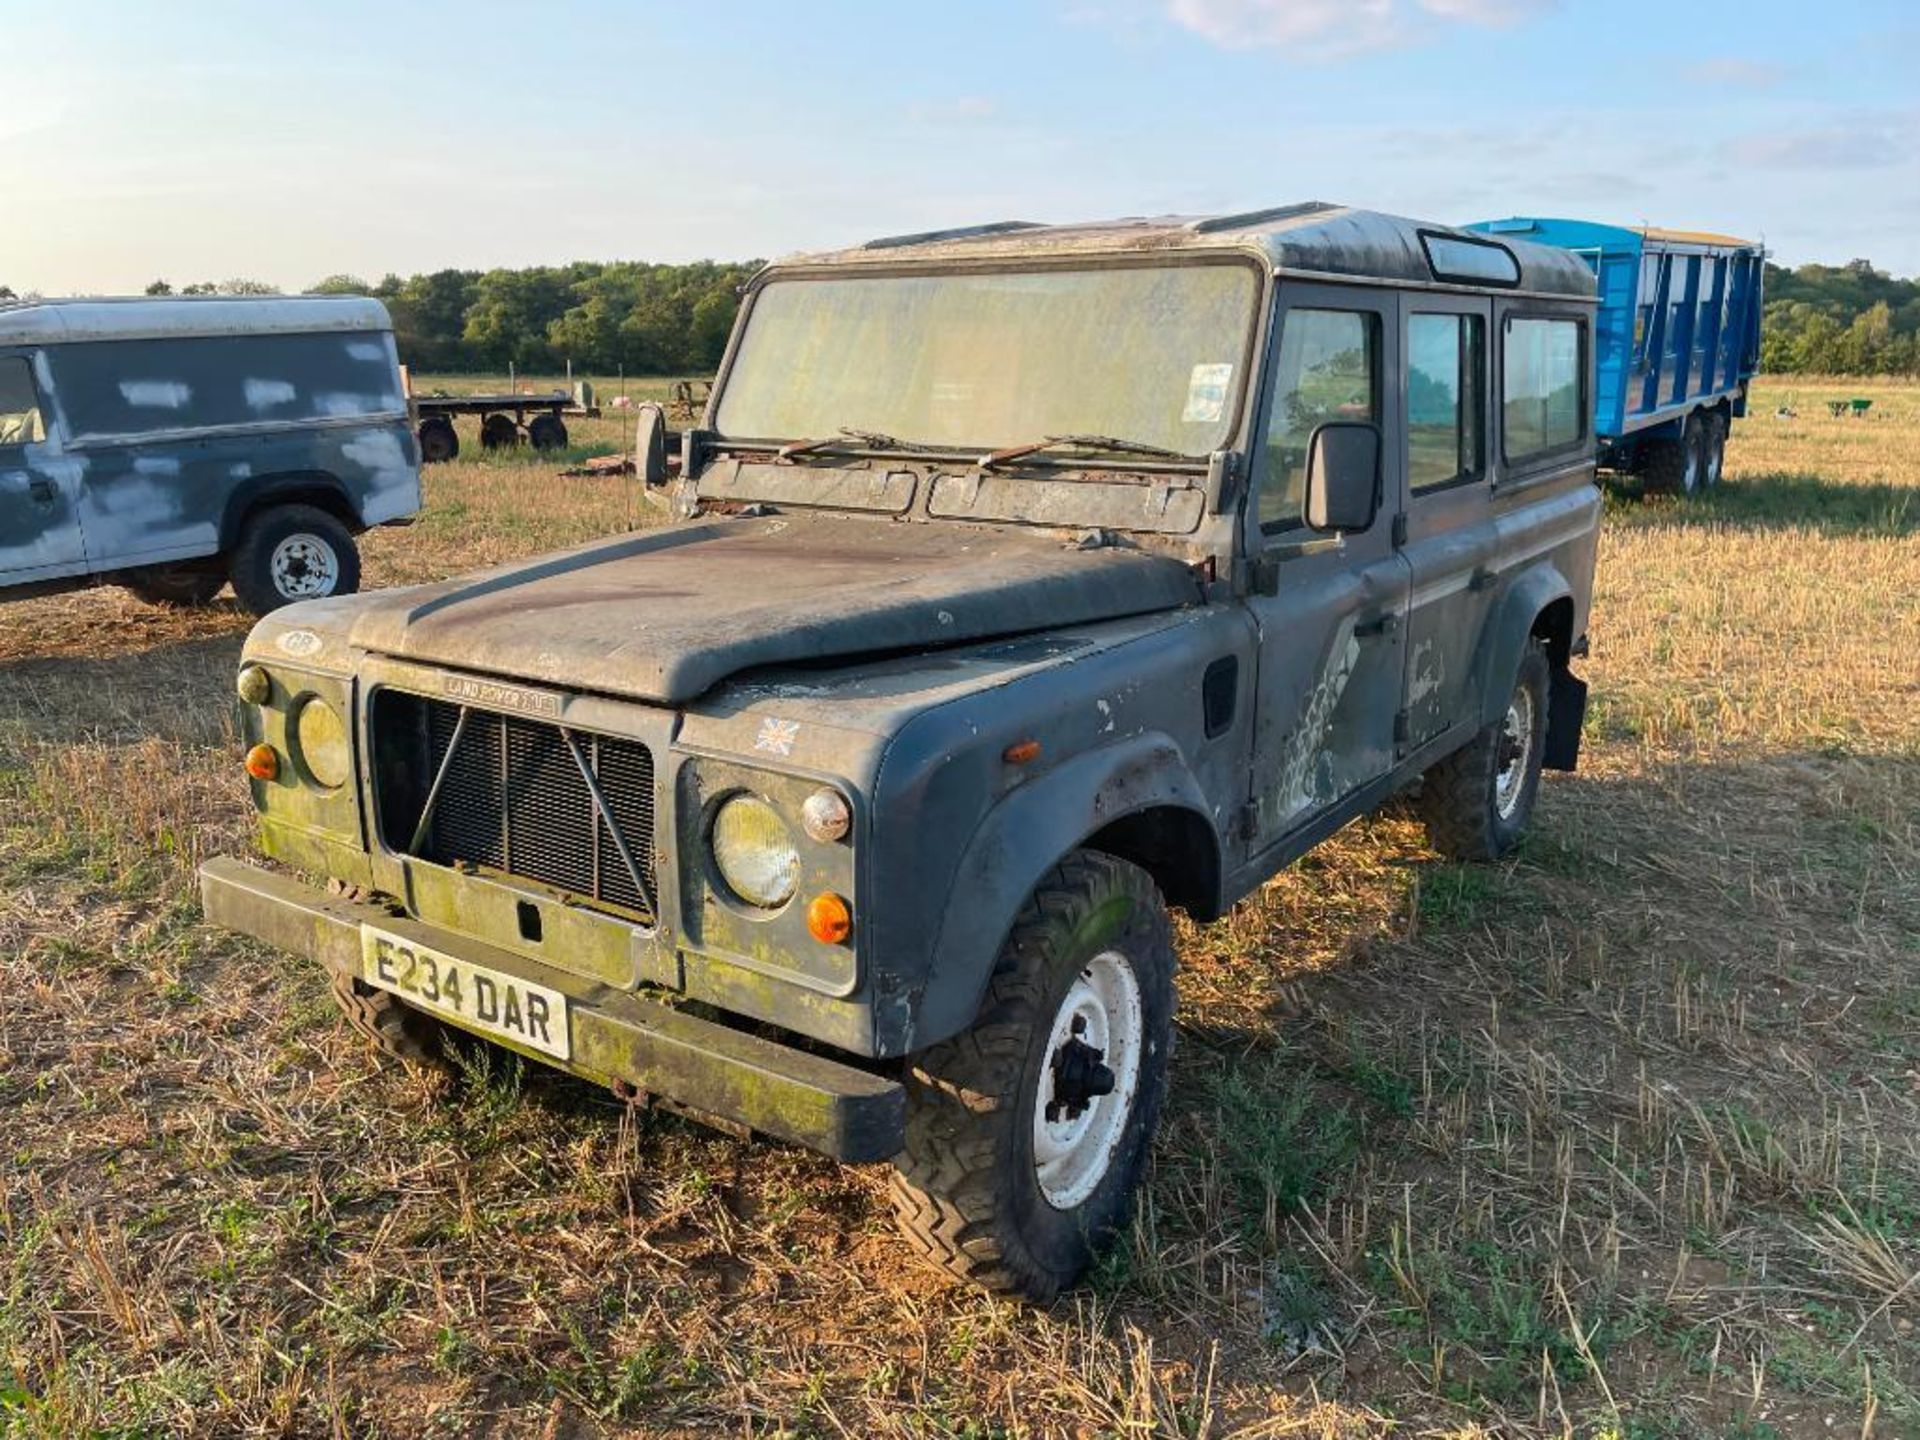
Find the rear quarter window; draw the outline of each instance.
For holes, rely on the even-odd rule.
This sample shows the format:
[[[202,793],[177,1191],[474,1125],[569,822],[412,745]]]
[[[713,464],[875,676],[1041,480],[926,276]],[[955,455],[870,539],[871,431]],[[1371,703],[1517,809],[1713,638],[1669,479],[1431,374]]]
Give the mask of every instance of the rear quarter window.
[[[1587,435],[1586,352],[1586,324],[1579,319],[1516,317],[1506,319],[1502,345],[1502,439],[1506,463],[1516,465],[1577,445]]]
[[[390,335],[375,332],[174,338],[65,345],[51,350],[54,378],[71,427],[77,436],[123,437],[158,431],[324,420],[405,411]]]

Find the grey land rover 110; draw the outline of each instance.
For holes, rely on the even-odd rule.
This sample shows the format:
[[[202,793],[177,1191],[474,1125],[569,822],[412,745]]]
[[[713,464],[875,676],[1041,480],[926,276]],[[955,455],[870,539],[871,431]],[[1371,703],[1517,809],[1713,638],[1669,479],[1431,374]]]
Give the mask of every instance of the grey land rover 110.
[[[1433,844],[1448,856],[1498,857],[1528,822],[1541,768],[1574,765],[1586,689],[1569,668],[1584,647],[1600,505],[1588,422],[1593,278],[1575,255],[1342,208],[1307,204],[1247,215],[1055,227],[1007,224],[890,239],[772,265],[753,280],[702,427],[685,435],[673,524],[444,583],[290,607],[255,627],[238,680],[265,851],[330,888],[222,858],[202,871],[209,918],[323,962],[354,1025],[397,1056],[431,1061],[454,1026],[635,1097],[858,1161],[892,1160],[898,1219],[918,1250],[976,1284],[1045,1298],[1071,1282],[1127,1219],[1166,1089],[1174,992],[1167,904],[1209,921],[1334,830],[1415,784]]]
[[[211,600],[230,579],[241,602],[259,615],[294,600],[353,592],[360,577],[355,535],[373,525],[404,522],[421,508],[418,462],[387,312],[377,300],[325,297],[34,301],[0,304],[0,598],[17,598],[111,580],[156,603],[195,604]]]

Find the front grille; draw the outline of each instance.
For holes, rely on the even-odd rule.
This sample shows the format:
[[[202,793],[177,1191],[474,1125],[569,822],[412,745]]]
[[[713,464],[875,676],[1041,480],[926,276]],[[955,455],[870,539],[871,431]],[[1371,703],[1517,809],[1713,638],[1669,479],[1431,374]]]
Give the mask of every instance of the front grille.
[[[555,724],[393,691],[378,694],[371,723],[383,834],[389,848],[443,865],[473,865],[544,884],[634,914],[651,923],[655,913],[653,759],[644,743],[578,731],[567,732]],[[640,877],[637,886],[580,766],[591,771]],[[433,809],[417,846],[412,844],[430,797]],[[431,789],[444,768],[437,795]]]

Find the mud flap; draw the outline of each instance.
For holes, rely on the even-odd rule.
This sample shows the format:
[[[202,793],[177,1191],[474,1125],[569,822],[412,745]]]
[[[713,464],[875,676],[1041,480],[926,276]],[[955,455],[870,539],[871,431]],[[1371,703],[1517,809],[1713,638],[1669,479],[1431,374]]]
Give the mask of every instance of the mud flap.
[[[1588,696],[1588,685],[1565,666],[1556,666],[1551,673],[1546,734],[1542,759],[1543,768],[1559,771],[1573,771],[1577,766],[1582,731]]]

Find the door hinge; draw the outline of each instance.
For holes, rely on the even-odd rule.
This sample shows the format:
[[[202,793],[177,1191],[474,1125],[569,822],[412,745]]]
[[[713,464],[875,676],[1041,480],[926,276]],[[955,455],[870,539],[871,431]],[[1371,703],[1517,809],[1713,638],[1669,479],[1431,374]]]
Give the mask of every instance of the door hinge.
[[[1393,729],[1393,739],[1396,746],[1404,747],[1409,741],[1411,736],[1411,716],[1409,710],[1403,709],[1395,714]]]
[[[1236,818],[1235,827],[1239,839],[1250,842],[1258,838],[1260,832],[1259,807],[1258,802],[1250,801],[1242,806]]]
[[[1395,514],[1392,521],[1391,532],[1392,544],[1397,548],[1404,547],[1408,541],[1408,522],[1406,512],[1400,511]]]

